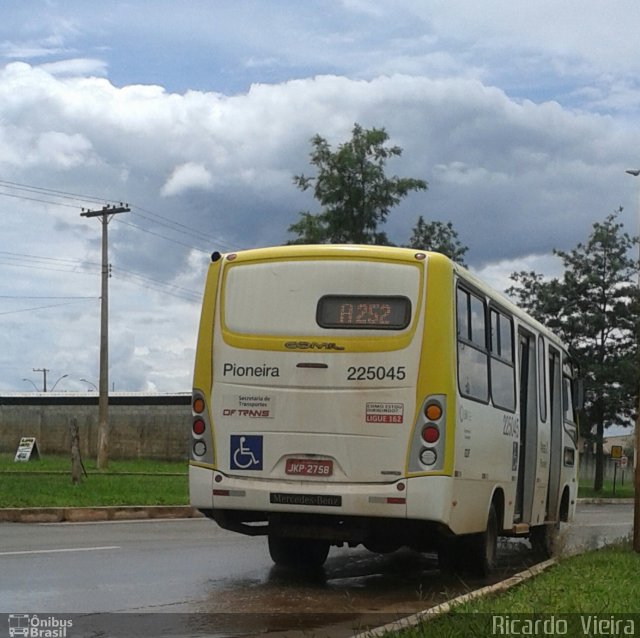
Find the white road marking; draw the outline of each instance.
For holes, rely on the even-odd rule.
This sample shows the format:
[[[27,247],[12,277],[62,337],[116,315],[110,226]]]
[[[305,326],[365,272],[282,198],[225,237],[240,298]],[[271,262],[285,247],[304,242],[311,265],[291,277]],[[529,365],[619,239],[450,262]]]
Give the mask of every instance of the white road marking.
[[[35,550],[14,551],[6,552],[0,552],[0,556],[8,556],[40,554],[57,553],[79,552],[94,551],[99,551],[121,549],[121,546],[101,546],[97,547],[71,548],[57,549]]]

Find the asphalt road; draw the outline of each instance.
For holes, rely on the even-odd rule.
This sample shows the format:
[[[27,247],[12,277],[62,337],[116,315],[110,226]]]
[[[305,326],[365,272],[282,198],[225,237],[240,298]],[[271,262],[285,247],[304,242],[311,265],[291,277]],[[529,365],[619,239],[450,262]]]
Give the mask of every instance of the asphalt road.
[[[75,624],[104,622],[103,612],[123,612],[124,633],[109,632],[105,635],[128,635],[130,622],[159,622],[167,635],[198,635],[203,628],[212,636],[253,635],[270,631],[303,630],[339,622],[341,627],[357,627],[363,620],[373,625],[429,607],[458,594],[487,584],[440,573],[433,556],[401,551],[387,556],[374,555],[362,549],[332,549],[324,570],[320,574],[296,576],[273,567],[264,538],[252,538],[226,532],[207,519],[156,521],[36,524],[0,523],[0,613],[81,614]],[[581,547],[595,547],[629,535],[632,529],[633,505],[580,505],[575,524],[564,531],[564,543],[569,552]],[[495,579],[506,577],[533,563],[527,542],[504,542],[500,548],[500,565]],[[184,627],[186,621],[199,623],[192,633],[172,633],[170,627]],[[149,635],[164,635],[156,626]],[[324,635],[341,635],[338,630]]]

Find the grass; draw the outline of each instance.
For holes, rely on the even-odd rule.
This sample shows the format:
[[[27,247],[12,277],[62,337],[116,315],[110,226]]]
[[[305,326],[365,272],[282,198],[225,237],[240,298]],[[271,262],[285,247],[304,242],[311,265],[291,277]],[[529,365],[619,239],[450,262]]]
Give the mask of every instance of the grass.
[[[25,463],[15,463],[13,454],[0,454],[0,507],[92,506],[103,505],[182,505],[188,503],[187,461],[161,461],[141,459],[111,461],[107,472],[97,471],[95,459],[85,459],[84,464],[89,476],[83,477],[80,485],[72,486],[70,476],[70,461],[68,457],[48,456]],[[613,496],[613,481],[605,481],[602,492],[594,493],[591,482],[581,482],[578,494],[580,498]],[[626,472],[624,485],[618,476],[615,498],[633,498],[633,472]]]
[[[32,460],[26,463],[15,463],[11,454],[0,454],[0,507],[53,507],[76,506],[143,505],[188,505],[187,461],[176,462],[145,460],[110,460],[108,471],[98,471],[94,460],[85,459],[84,464],[88,476],[83,475],[79,484],[73,485],[71,481],[69,457],[46,457],[39,460]]]
[[[581,481],[579,485],[578,494],[579,498],[634,498],[634,481],[633,470],[628,470],[625,473],[623,484],[619,474],[616,480],[615,495],[613,489],[613,480],[606,480],[603,484],[603,489],[599,492],[593,491],[593,481]]]
[[[633,552],[629,542],[599,550],[561,559],[558,563],[536,577],[517,586],[507,592],[464,603],[445,615],[393,635],[399,638],[408,638],[500,635],[495,630],[495,617],[523,619],[561,619],[563,614],[572,614],[565,617],[570,636],[591,635],[583,631],[582,623],[596,616],[601,619],[609,620],[612,614],[626,614],[637,613],[640,596],[640,553]],[[624,635],[624,626],[618,625],[618,632],[605,632],[605,635]],[[563,633],[564,626],[556,626],[552,635]],[[549,632],[539,631],[535,635],[543,635]]]

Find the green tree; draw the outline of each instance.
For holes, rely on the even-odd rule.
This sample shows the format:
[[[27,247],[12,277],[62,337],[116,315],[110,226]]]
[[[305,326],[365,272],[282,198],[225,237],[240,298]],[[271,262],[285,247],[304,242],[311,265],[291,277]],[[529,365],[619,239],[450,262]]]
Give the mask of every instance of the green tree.
[[[427,223],[421,215],[413,229],[411,238],[407,247],[417,249],[442,253],[461,265],[465,265],[464,256],[468,250],[468,247],[462,245],[457,234],[451,222],[444,223],[439,221],[435,221]]]
[[[517,283],[507,291],[526,309],[565,338],[578,365],[586,386],[584,411],[581,416],[581,431],[587,438],[596,439],[596,468],[594,490],[601,491],[603,483],[603,441],[605,428],[611,425],[629,423],[634,414],[638,387],[637,346],[638,289],[634,282],[639,263],[630,255],[638,240],[623,232],[623,225],[618,220],[619,209],[600,223],[594,223],[588,242],[579,244],[569,252],[553,250],[562,259],[565,270],[562,278],[546,280],[534,272],[514,273],[511,278]]]
[[[420,179],[393,177],[386,177],[385,168],[388,159],[400,156],[403,150],[399,147],[387,145],[389,137],[385,129],[363,129],[359,124],[355,124],[349,141],[338,146],[337,150],[332,150],[326,139],[317,134],[311,141],[310,163],[316,167],[317,176],[309,177],[302,174],[294,176],[294,183],[302,192],[312,188],[314,196],[323,209],[318,213],[300,212],[301,219],[289,227],[288,231],[297,235],[289,244],[331,243],[387,244],[386,233],[378,231],[378,226],[386,221],[389,211],[412,191],[427,189],[427,182]]]

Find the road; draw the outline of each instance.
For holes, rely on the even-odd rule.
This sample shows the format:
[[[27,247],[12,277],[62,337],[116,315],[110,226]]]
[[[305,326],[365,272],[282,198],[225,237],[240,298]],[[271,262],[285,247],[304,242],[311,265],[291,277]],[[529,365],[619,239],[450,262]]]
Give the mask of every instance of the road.
[[[84,615],[75,624],[104,622],[103,612],[123,612],[140,616],[122,616],[129,622],[156,619],[166,631],[165,635],[186,635],[171,632],[196,618],[201,625],[193,630],[195,636],[204,627],[213,636],[250,635],[272,631],[302,630],[340,622],[342,627],[356,627],[362,622],[378,624],[431,606],[486,583],[439,572],[434,556],[401,551],[387,556],[374,555],[362,549],[332,549],[324,570],[320,574],[296,576],[272,566],[264,538],[252,538],[226,532],[207,519],[100,523],[0,524],[0,613],[72,613]],[[632,527],[633,505],[580,505],[575,524],[563,532],[565,548],[570,552],[579,547],[596,547],[629,534]],[[500,561],[496,581],[521,570],[533,562],[527,542],[501,542]],[[150,635],[163,635],[155,627]],[[338,630],[324,635],[340,635]]]

